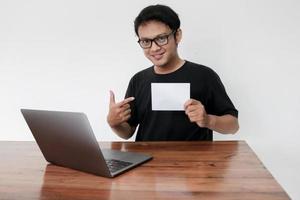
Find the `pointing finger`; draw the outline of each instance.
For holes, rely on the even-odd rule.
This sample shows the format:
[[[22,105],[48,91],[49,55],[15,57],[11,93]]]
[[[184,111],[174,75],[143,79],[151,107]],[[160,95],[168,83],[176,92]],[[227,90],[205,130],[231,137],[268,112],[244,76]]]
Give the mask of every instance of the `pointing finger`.
[[[118,106],[122,106],[134,100],[136,98],[133,97],[129,97],[127,98],[122,101],[116,104],[118,104]]]

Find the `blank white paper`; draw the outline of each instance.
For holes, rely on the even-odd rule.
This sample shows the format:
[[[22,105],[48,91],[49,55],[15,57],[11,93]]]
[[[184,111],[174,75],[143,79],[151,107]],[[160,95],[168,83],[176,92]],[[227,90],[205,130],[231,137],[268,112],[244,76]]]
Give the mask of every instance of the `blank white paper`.
[[[190,99],[190,83],[151,83],[151,90],[152,106],[152,110],[157,111],[183,111],[184,109],[184,103],[188,100]]]

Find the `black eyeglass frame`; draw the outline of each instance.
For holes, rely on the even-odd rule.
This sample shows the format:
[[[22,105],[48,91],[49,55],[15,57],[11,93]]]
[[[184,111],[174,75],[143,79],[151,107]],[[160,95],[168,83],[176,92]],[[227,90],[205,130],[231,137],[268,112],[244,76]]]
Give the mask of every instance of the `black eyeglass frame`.
[[[141,48],[146,49],[148,49],[152,47],[152,43],[155,42],[156,45],[160,47],[161,47],[168,44],[169,40],[169,37],[172,35],[174,35],[175,38],[175,35],[177,31],[178,30],[174,30],[170,33],[165,35],[154,37],[156,38],[150,39],[145,39],[151,42],[149,46],[150,47],[146,47],[142,46],[140,42],[144,40],[139,39],[138,41],[137,41],[141,47]],[[159,44],[156,40],[160,38],[161,38],[164,37],[166,38],[166,43],[162,44]]]

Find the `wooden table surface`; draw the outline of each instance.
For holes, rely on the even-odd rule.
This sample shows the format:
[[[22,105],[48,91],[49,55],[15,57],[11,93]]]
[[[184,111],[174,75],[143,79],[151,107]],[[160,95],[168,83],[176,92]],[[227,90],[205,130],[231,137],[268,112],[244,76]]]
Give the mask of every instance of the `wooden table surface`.
[[[246,200],[255,199],[268,200],[291,199],[264,166],[245,141],[216,141],[214,142],[103,142],[99,143],[101,147],[136,152],[143,152],[153,155],[152,160],[113,179],[101,177],[74,170],[53,165],[46,162],[35,142],[0,142],[0,199],[18,199],[27,200],[42,199],[46,200],[67,199],[75,200],[88,199],[120,199],[124,200],[141,199],[216,199],[220,200],[227,199]]]

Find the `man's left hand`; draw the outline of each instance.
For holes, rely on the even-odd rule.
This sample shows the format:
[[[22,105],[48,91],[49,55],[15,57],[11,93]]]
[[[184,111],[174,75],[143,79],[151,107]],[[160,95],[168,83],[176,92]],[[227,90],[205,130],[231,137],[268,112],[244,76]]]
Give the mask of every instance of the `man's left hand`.
[[[185,102],[184,107],[186,115],[188,116],[190,121],[193,122],[197,123],[197,125],[204,128],[204,127],[208,127],[209,119],[209,118],[206,112],[205,108],[201,102],[197,100],[193,99],[189,99],[189,100]]]

